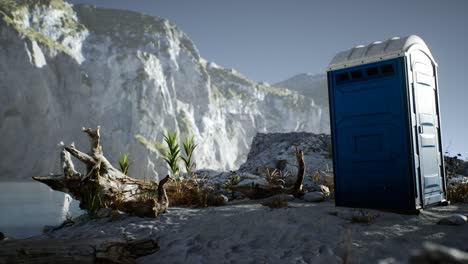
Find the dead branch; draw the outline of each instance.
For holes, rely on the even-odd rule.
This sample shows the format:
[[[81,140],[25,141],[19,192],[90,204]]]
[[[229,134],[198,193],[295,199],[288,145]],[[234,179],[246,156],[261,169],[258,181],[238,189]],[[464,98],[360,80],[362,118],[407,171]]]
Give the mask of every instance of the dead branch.
[[[72,144],[67,147],[63,147],[61,154],[61,158],[63,174],[37,177],[33,177],[33,179],[43,183],[55,190],[70,194],[75,199],[80,200],[80,207],[89,211],[91,206],[90,201],[96,202],[92,207],[108,207],[126,212],[132,215],[155,217],[160,214],[166,212],[169,202],[165,190],[164,185],[170,178],[167,177],[162,180],[159,185],[153,181],[144,181],[130,177],[124,174],[119,170],[113,167],[110,163],[104,156],[100,140],[100,130],[98,126],[96,129],[86,128],[82,129],[89,137],[91,146],[90,153],[85,153],[80,151]],[[86,164],[87,168],[87,173],[80,173],[75,170],[70,154],[75,157],[80,161]],[[147,195],[151,193],[154,195]]]

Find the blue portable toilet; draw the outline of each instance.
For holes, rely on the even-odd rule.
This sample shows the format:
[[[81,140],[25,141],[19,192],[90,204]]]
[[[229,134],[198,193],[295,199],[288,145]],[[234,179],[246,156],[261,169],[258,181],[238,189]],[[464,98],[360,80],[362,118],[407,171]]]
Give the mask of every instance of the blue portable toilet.
[[[413,35],[407,37],[390,39],[382,42],[375,42],[366,46],[358,46],[337,54],[330,63],[328,69],[328,81],[335,182],[335,199],[337,206],[372,208],[412,211],[418,210],[427,206],[446,202],[446,183],[441,139],[439,98],[438,94],[437,65],[429,49],[422,39]]]

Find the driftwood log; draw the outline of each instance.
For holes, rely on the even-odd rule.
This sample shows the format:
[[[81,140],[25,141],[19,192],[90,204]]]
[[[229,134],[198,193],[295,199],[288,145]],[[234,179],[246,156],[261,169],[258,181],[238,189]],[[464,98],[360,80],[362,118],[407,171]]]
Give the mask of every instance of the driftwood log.
[[[284,181],[282,180],[277,181],[277,183],[272,185],[266,186],[257,185],[246,188],[243,186],[237,186],[235,185],[229,188],[233,191],[241,192],[248,197],[253,199],[257,199],[264,198],[279,194],[291,194],[296,197],[300,197],[304,195],[303,183],[304,181],[306,166],[305,168],[304,156],[304,152],[297,147],[296,146],[295,154],[298,166],[297,177],[295,183],[292,187],[284,187]]]
[[[0,264],[29,263],[45,264],[62,263],[135,263],[136,258],[154,253],[159,250],[159,246],[157,242],[151,239],[143,239],[126,241],[121,239],[69,239],[65,240],[55,239],[38,239],[34,240],[28,239],[23,240],[8,240],[0,242]]]
[[[167,176],[158,183],[151,181],[144,181],[127,176],[113,166],[104,156],[100,140],[100,130],[99,126],[95,129],[83,128],[83,132],[87,134],[90,140],[91,148],[89,153],[82,152],[75,147],[73,143],[68,146],[63,146],[61,154],[61,161],[64,174],[35,177],[32,178],[47,185],[54,190],[63,192],[69,194],[75,199],[80,201],[80,208],[88,210],[90,212],[107,207],[123,211],[132,215],[148,217],[155,217],[165,212],[169,204],[164,185],[170,178]],[[74,157],[85,164],[87,169],[85,174],[76,171],[70,155]]]

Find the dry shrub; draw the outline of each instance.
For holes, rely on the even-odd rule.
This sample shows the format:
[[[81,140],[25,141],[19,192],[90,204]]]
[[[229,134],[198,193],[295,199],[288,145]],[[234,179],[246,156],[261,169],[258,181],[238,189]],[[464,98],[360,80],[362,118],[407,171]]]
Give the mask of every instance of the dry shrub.
[[[166,185],[166,189],[170,204],[171,205],[186,205],[190,206],[194,205],[197,206],[201,206],[202,198],[202,192],[199,183],[194,179],[188,179],[179,177],[174,180],[167,183]]]
[[[267,168],[265,177],[267,182],[268,182],[269,187],[272,188],[278,186],[284,186],[285,184],[285,179],[288,174],[284,175],[282,171],[278,169],[273,169]]]
[[[458,182],[452,181],[451,183],[451,179],[455,177],[462,166],[464,161],[459,158],[460,154],[452,157],[444,156],[445,166],[445,170],[448,181],[447,190],[447,199],[452,202],[463,202],[468,203],[468,182],[464,182],[462,181]]]
[[[456,155],[458,156],[449,157],[451,156],[444,156],[445,170],[445,171],[447,178],[451,178],[454,177],[462,166],[464,162],[463,160],[459,158],[460,156]]]
[[[468,203],[468,183],[463,183],[453,184],[454,183],[447,185],[447,196],[448,200],[455,203],[457,202],[461,202]]]
[[[357,211],[352,214],[351,221],[353,223],[371,223],[375,220],[376,216],[364,210],[360,210],[358,211]]]

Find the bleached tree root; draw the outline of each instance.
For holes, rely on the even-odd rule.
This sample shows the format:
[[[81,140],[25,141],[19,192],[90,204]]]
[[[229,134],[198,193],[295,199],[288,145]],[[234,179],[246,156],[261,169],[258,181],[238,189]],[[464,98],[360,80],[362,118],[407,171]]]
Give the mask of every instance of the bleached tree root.
[[[80,208],[90,211],[94,211],[97,209],[107,207],[120,210],[131,215],[146,217],[155,217],[166,211],[169,204],[164,185],[170,178],[167,176],[158,183],[151,181],[145,181],[133,178],[124,174],[119,170],[113,167],[108,160],[104,157],[102,147],[100,141],[100,129],[98,125],[97,129],[83,128],[83,132],[87,134],[90,140],[91,147],[89,153],[82,152],[75,147],[73,143],[68,146],[63,146],[61,153],[61,159],[63,174],[45,176],[33,177],[34,180],[44,183],[54,190],[63,192],[69,194],[75,199],[80,201]],[[84,174],[76,171],[73,163],[71,159],[71,155],[86,165],[87,170]]]

